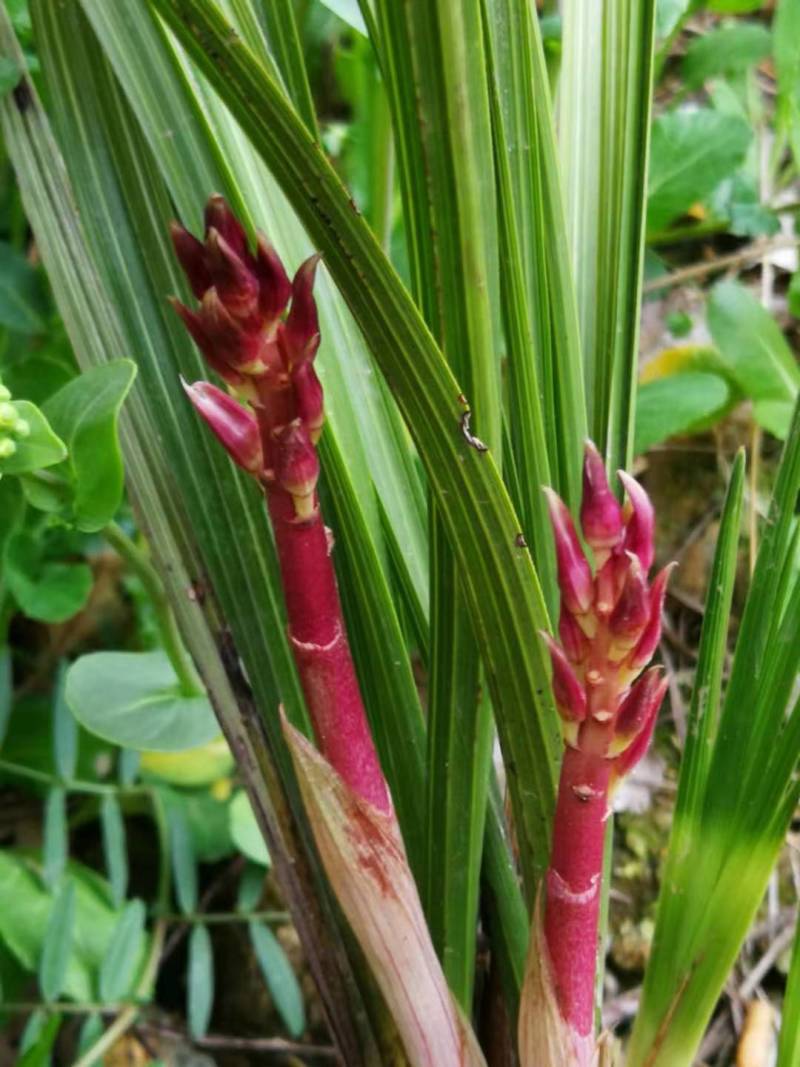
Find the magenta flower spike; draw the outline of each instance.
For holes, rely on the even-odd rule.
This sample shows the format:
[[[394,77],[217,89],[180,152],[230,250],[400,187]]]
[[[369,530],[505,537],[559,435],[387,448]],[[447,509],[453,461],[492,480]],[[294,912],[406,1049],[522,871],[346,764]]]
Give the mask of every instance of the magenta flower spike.
[[[581,528],[594,557],[595,571],[584,554],[568,509],[554,492],[546,490],[553,525],[561,599],[558,642],[543,634],[553,669],[553,690],[566,747],[561,771],[543,913],[535,929],[520,1011],[520,1045],[525,1067],[595,1067],[597,1052],[594,1030],[594,988],[597,958],[597,931],[606,823],[612,789],[644,754],[651,739],[667,683],[659,667],[641,674],[658,645],[666,586],[672,566],[665,567],[649,585],[648,572],[653,560],[654,513],[646,492],[630,475],[619,473],[627,498],[622,508],[611,491],[600,454],[590,442],[585,449]]]
[[[313,364],[321,340],[313,288],[319,256],[305,260],[291,283],[280,259],[265,237],[259,236],[253,253],[245,230],[222,197],[212,195],[205,209],[205,234],[201,242],[176,223],[171,228],[176,254],[200,303],[195,311],[175,301],[174,305],[210,367],[221,376],[243,403],[211,384],[200,382],[185,388],[190,399],[236,463],[254,475],[263,489],[278,552],[292,646],[320,750],[354,794],[393,818],[391,800],[368,727],[344,625],[327,534],[316,491],[319,467],[316,445],[324,424],[323,392]]]

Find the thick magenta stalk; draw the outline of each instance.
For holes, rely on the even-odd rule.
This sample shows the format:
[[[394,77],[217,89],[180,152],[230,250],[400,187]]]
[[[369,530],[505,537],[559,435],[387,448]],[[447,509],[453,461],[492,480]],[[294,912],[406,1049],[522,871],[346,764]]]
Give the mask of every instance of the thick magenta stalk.
[[[313,289],[318,256],[312,256],[301,265],[291,283],[277,254],[261,234],[253,250],[243,228],[221,196],[211,196],[206,207],[204,241],[200,241],[176,223],[171,229],[175,250],[200,305],[195,311],[174,300],[174,305],[211,368],[229,385],[232,396],[210,383],[200,382],[185,386],[189,398],[237,464],[258,480],[264,492],[276,541],[294,657],[321,752],[352,791],[387,815],[393,811],[388,788],[372,741],[348,643],[331,558],[332,543],[321,514],[316,489],[319,467],[316,447],[324,422],[323,393],[313,362],[321,341]]]
[[[370,733],[346,634],[330,552],[330,537],[317,506],[309,519],[298,521],[293,497],[278,486],[270,486],[265,492],[279,558],[293,652],[320,750],[354,792],[388,814],[392,808],[386,784]]]
[[[606,822],[608,810],[608,792],[612,768],[609,760],[568,747],[564,755],[553,832],[553,848],[546,880],[547,902],[545,913],[545,933],[559,1006],[564,1019],[581,1035],[591,1034],[594,1023],[594,994],[598,944],[598,923]]]

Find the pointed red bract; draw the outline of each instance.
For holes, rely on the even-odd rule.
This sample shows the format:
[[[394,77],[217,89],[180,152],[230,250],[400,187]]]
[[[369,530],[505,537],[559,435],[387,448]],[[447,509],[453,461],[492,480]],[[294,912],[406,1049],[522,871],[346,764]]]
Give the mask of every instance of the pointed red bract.
[[[589,652],[589,643],[587,637],[581,629],[573,615],[562,608],[559,619],[559,639],[569,661],[574,665],[583,663]]]
[[[313,498],[319,474],[319,460],[306,428],[300,419],[297,419],[277,433],[276,440],[274,473],[276,483],[293,497],[298,518],[306,519],[313,513],[314,505]]]
[[[629,666],[634,670],[640,670],[650,661],[658,645],[661,634],[661,619],[668,582],[670,575],[677,564],[673,562],[662,569],[655,578],[650,591],[650,615],[643,633],[630,657]]]
[[[593,599],[593,583],[591,569],[582,551],[569,510],[557,494],[549,488],[545,488],[554,535],[560,588],[563,604],[572,613],[578,615],[585,614],[591,606]]]
[[[207,202],[204,216],[206,237],[213,228],[219,233],[238,256],[246,260],[249,258],[247,234],[244,228],[224,198],[218,194],[213,194]]]
[[[635,553],[638,557],[645,575],[649,572],[654,556],[654,513],[652,504],[646,492],[638,482],[624,471],[619,471],[618,475],[625,488],[628,500],[624,513],[625,524],[624,545],[626,550]]]
[[[186,275],[193,293],[199,300],[212,283],[206,260],[206,248],[201,242],[178,223],[173,221],[170,225],[170,234],[177,257]]]
[[[653,696],[648,710],[649,714],[638,734],[627,748],[614,761],[614,777],[618,780],[628,775],[644,756],[651,742],[658,717],[658,713],[668,686],[668,680],[663,677]]]
[[[623,639],[629,641],[639,638],[650,617],[650,595],[639,558],[631,553],[629,557],[629,564],[621,594],[609,619],[608,628],[615,639]]]
[[[581,525],[586,542],[597,552],[610,549],[619,543],[622,533],[622,510],[608,483],[604,464],[599,452],[592,442],[587,442],[585,448],[583,475],[583,494],[581,510]]]
[[[238,318],[247,318],[257,310],[259,294],[259,284],[256,277],[216,228],[210,228],[206,239],[207,261],[214,288],[220,300],[229,314]]]
[[[308,258],[299,268],[292,282],[292,301],[290,310],[282,330],[282,342],[288,357],[289,366],[294,367],[313,358],[319,346],[320,335],[316,305],[313,295],[313,288],[317,267],[321,257],[317,254]]]
[[[663,697],[663,668],[653,667],[642,675],[635,683],[622,703],[617,715],[615,726],[615,740],[622,743],[633,740],[643,728],[651,716],[654,702],[660,704]]]
[[[291,283],[282,262],[274,249],[260,232],[257,237],[255,272],[259,282],[259,308],[263,316],[269,321],[276,319],[284,310],[290,298],[292,291]]]
[[[263,467],[263,458],[260,432],[257,421],[253,414],[231,396],[210,383],[201,381],[190,384],[182,381],[183,388],[197,411],[211,428],[235,463],[250,473],[261,474]]]
[[[587,703],[584,689],[572,669],[562,649],[545,631],[541,633],[550,654],[553,672],[552,687],[558,709],[564,718],[570,721],[580,722],[586,717]]]

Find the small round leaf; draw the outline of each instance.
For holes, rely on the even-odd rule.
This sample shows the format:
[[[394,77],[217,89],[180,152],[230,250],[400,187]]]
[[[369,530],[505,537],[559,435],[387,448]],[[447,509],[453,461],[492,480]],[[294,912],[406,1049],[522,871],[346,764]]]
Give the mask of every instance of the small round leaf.
[[[219,734],[219,728],[207,696],[183,696],[167,655],[160,651],[143,653],[103,652],[86,655],[77,660],[68,671],[66,683],[66,699],[76,718],[88,731],[119,746],[160,751],[178,751],[204,744]]]

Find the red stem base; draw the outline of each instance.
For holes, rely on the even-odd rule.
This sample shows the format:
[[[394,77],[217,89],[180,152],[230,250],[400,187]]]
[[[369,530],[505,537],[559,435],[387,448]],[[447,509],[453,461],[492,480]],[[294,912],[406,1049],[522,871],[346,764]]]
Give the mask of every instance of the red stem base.
[[[563,1018],[581,1035],[592,1034],[594,1027],[594,993],[598,945],[598,924],[611,761],[595,755],[589,755],[567,746],[562,766],[554,825],[553,849],[546,882],[545,934],[555,982],[557,999]]]
[[[266,499],[275,537],[283,583],[292,647],[320,751],[354,792],[388,815],[392,810],[392,804],[369,729],[345,629],[330,552],[329,534],[324,525],[318,505],[309,519],[298,521],[292,496],[277,486],[267,486]]]

